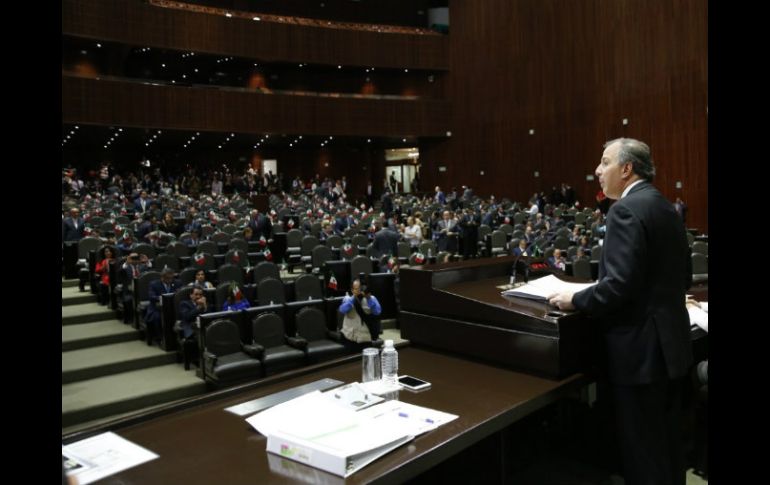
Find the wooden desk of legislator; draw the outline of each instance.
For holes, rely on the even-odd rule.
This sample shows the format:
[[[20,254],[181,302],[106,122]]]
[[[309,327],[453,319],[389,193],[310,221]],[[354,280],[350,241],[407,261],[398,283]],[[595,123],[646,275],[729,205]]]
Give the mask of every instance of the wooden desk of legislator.
[[[516,257],[510,256],[413,267],[400,269],[401,312],[399,318],[402,337],[416,344],[468,356],[526,372],[551,378],[561,378],[583,370],[589,350],[590,326],[580,312],[562,312],[544,302],[503,296],[497,287],[508,283]],[[559,276],[566,280],[575,280],[571,277]]]
[[[361,380],[361,357],[355,355],[269,378],[238,388],[187,400],[179,404],[63,437],[63,445],[103,431],[111,431],[158,454],[159,458],[103,479],[97,483],[120,484],[254,484],[310,483],[319,484],[400,483],[418,476],[456,455],[493,440],[494,445],[508,426],[567,395],[573,395],[585,383],[581,375],[574,375],[562,380],[546,379],[433,351],[407,346],[399,349],[400,372],[417,376],[433,383],[431,388],[421,392],[399,391],[398,400],[458,415],[458,419],[422,435],[380,458],[345,480],[340,477],[266,452],[266,438],[254,430],[242,417],[226,412],[225,408],[325,378],[349,382]],[[473,474],[498,483],[505,466],[504,452],[483,454],[482,462],[467,463]]]

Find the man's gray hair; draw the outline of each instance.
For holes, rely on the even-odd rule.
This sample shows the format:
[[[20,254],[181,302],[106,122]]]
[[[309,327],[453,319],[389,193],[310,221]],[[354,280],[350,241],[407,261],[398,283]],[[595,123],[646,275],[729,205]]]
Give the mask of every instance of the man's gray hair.
[[[638,140],[629,138],[619,138],[606,142],[603,147],[605,149],[616,142],[620,144],[620,148],[618,156],[618,163],[631,163],[633,172],[643,179],[649,182],[653,181],[655,174],[655,167],[651,155],[651,151],[648,145]]]

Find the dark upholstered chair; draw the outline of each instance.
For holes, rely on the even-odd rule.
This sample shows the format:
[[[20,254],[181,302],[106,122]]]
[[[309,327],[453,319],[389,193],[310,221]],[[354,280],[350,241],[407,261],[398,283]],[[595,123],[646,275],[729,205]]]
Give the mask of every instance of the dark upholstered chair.
[[[587,258],[578,258],[573,263],[573,276],[577,278],[588,280],[592,279],[591,267],[590,262]]]
[[[262,375],[262,366],[259,359],[246,353],[240,338],[240,334],[237,323],[229,319],[220,319],[210,324],[205,330],[203,360],[203,365],[205,380],[215,384],[231,383],[249,379],[256,379]]]
[[[314,363],[334,358],[346,354],[347,350],[343,344],[334,341],[335,336],[334,333],[328,330],[323,310],[313,307],[309,307],[301,310],[297,313],[295,321],[297,336],[302,338],[307,341],[307,354],[309,363]]]
[[[237,265],[229,264],[224,264],[218,268],[217,273],[217,280],[220,284],[222,283],[234,281],[238,283],[242,287],[245,281],[244,274],[242,267]]]
[[[282,318],[278,314],[270,312],[259,315],[252,320],[252,344],[244,346],[251,355],[258,356],[262,362],[264,375],[271,375],[303,366],[306,362],[305,350],[308,343],[302,339],[287,336]]]
[[[253,282],[258,284],[265,278],[274,278],[280,281],[280,271],[277,265],[270,261],[262,261],[255,266],[253,272]]]
[[[310,274],[304,274],[297,278],[294,283],[295,289],[295,297],[294,301],[301,301],[313,299],[323,299],[323,294],[321,286],[321,282],[317,276]]]
[[[281,281],[273,278],[266,278],[261,280],[257,287],[257,299],[260,306],[278,303],[284,303],[286,300],[284,285]]]

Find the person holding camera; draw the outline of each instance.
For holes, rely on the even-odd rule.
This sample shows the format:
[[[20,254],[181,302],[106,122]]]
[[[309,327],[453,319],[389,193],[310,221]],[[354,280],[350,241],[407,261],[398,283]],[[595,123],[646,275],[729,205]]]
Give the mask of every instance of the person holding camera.
[[[378,339],[381,332],[381,328],[379,316],[382,310],[379,302],[375,296],[371,294],[366,286],[361,284],[361,280],[355,279],[351,286],[351,294],[345,296],[339,308],[339,312],[344,315],[341,332],[345,345],[356,349],[368,346],[374,341]]]

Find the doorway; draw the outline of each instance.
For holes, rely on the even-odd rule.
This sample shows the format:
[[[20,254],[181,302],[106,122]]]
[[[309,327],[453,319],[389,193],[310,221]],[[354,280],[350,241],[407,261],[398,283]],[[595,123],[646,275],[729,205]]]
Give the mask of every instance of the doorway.
[[[417,174],[419,153],[418,148],[393,149],[387,149],[385,152],[386,161],[390,164],[385,167],[385,181],[394,193],[409,193],[413,192],[412,182]]]

